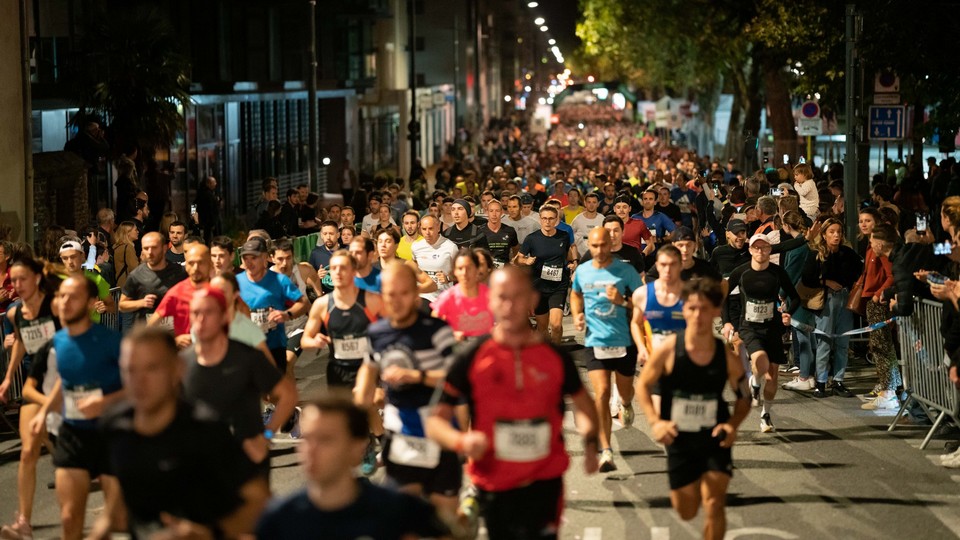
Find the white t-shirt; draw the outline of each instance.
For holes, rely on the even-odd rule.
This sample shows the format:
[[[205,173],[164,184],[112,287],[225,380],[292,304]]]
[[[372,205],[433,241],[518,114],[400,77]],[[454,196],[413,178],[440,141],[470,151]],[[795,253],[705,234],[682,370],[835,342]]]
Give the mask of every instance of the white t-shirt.
[[[367,214],[369,215],[365,215],[362,221],[362,230],[369,232],[373,226],[375,226],[379,221],[379,216],[374,216]],[[390,221],[391,226],[397,224],[391,216]]]
[[[503,216],[501,220],[501,223],[511,226],[517,231],[518,241],[521,245],[525,238],[534,231],[540,230],[539,218],[532,214],[515,221],[507,215]]]
[[[590,230],[596,227],[602,227],[605,216],[599,213],[593,218],[587,218],[585,213],[581,213],[574,218],[571,224],[574,233],[575,243],[579,255],[581,256],[588,252],[587,239]]]
[[[456,244],[450,240],[441,236],[435,245],[428,244],[426,240],[422,238],[414,242],[411,246],[413,261],[438,284],[438,291],[431,293],[420,294],[422,298],[433,301],[445,290],[451,286],[450,280],[453,276],[454,263],[458,250]],[[447,283],[441,285],[437,280],[437,272],[444,272],[448,279]]]
[[[793,184],[799,196],[799,205],[801,209],[811,220],[815,220],[818,214],[819,202],[819,195],[814,180],[808,180],[802,183],[796,182]]]

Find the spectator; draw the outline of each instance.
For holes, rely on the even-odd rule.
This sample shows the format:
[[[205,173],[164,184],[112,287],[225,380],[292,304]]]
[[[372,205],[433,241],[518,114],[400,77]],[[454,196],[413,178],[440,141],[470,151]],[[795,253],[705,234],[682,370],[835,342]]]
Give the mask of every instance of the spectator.
[[[268,177],[262,181],[261,188],[261,196],[257,203],[249,211],[246,218],[246,222],[252,226],[258,221],[267,207],[270,201],[278,200],[278,182],[276,178]]]
[[[279,221],[283,228],[284,233],[282,236],[291,235],[295,235],[299,229],[299,206],[300,204],[299,193],[296,189],[290,188],[286,194],[286,202],[282,204],[278,217]],[[273,236],[273,231],[270,231],[273,238],[277,239],[281,236]]]
[[[118,226],[113,238],[113,242],[112,249],[116,266],[116,285],[122,288],[125,283],[128,276],[139,264],[139,259],[136,254],[136,250],[134,246],[134,242],[139,239],[139,233],[135,224],[130,221],[124,221]]]
[[[196,203],[198,222],[204,242],[209,243],[214,236],[220,234],[221,230],[221,199],[216,192],[217,182],[216,178],[212,176],[208,176],[198,187]]]
[[[86,164],[88,187],[88,204],[95,209],[100,203],[97,187],[97,178],[101,170],[101,164],[110,152],[110,146],[105,137],[105,133],[101,128],[99,122],[91,118],[85,121],[82,128],[75,137],[65,144],[64,150],[75,154],[82,158]]]
[[[271,200],[265,209],[261,214],[254,226],[254,229],[261,229],[267,232],[271,238],[280,238],[286,235],[284,226],[280,219],[280,215],[283,205],[277,200]]]
[[[116,190],[116,216],[119,221],[127,221],[133,218],[136,213],[136,204],[135,200],[140,189],[136,181],[134,162],[128,159],[120,159],[116,165],[118,174],[118,178],[115,182]]]

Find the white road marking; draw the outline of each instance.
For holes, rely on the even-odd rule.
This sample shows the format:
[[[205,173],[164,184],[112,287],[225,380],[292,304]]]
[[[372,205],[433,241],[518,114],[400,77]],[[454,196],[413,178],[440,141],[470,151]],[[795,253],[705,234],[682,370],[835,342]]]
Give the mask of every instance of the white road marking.
[[[761,527],[746,527],[727,531],[724,537],[724,540],[732,540],[741,537],[761,535],[788,540],[793,540],[798,538],[798,536],[794,534],[776,529]]]
[[[598,527],[588,527],[584,529],[583,540],[602,540],[602,528]]]
[[[916,494],[916,498],[921,498],[931,500],[941,501],[947,504],[942,505],[930,505],[926,507],[933,515],[957,537],[960,538],[960,515],[957,515],[956,510],[958,501],[960,501],[960,497],[953,495],[929,494]]]
[[[670,529],[667,527],[651,527],[651,540],[670,540]]]

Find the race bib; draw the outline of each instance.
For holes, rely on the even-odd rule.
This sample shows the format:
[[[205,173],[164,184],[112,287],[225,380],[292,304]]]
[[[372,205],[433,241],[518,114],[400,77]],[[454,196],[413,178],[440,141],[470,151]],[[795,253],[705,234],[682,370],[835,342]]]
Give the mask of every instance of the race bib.
[[[760,302],[751,300],[747,300],[745,308],[745,320],[749,322],[762,323],[771,320],[774,314],[774,302]]]
[[[363,359],[369,351],[368,340],[366,337],[358,337],[356,338],[333,338],[334,358],[341,360],[354,360]]]
[[[46,318],[42,321],[32,321],[20,329],[20,336],[27,354],[33,355],[44,345],[51,339],[56,331],[55,323],[52,319]]]
[[[679,397],[675,395],[672,400],[671,419],[676,425],[679,432],[697,432],[715,427],[717,422],[718,401],[714,398],[709,399],[704,396]]]
[[[417,437],[393,433],[391,437],[389,455],[389,460],[393,463],[407,466],[430,469],[436,468],[439,464],[441,451],[440,446],[434,441],[421,437]]]
[[[595,358],[599,360],[608,359],[614,359],[625,358],[627,351],[626,347],[594,347],[594,352]]]
[[[87,420],[88,418],[79,410],[78,403],[82,400],[92,397],[103,397],[102,389],[96,388],[91,389],[79,389],[63,390],[64,410],[64,418],[68,420]]]
[[[563,268],[561,267],[543,265],[541,273],[541,279],[548,281],[559,282],[562,280],[562,276]]]
[[[251,320],[259,327],[262,332],[266,333],[277,326],[269,321],[269,317],[270,309],[259,309],[251,311]]]
[[[511,462],[526,463],[542,460],[550,454],[551,428],[549,423],[544,419],[536,419],[532,420],[497,420],[494,429],[494,446],[497,459]]]

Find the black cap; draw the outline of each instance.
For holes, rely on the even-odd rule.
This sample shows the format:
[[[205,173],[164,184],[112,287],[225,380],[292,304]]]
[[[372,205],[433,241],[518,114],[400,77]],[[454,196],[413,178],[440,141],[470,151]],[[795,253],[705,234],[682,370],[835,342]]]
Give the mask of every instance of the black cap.
[[[696,241],[696,236],[693,230],[688,227],[682,226],[675,229],[671,236],[671,242],[686,241]]]
[[[614,204],[620,203],[624,203],[632,206],[632,202],[630,197],[625,195],[620,195],[615,198]]]
[[[241,256],[246,255],[250,255],[267,254],[269,250],[265,241],[259,237],[253,237],[243,244],[240,252]]]
[[[732,219],[727,223],[726,230],[729,232],[736,234],[740,232],[746,232],[747,228],[745,222],[739,219]]]
[[[534,201],[533,202],[533,197],[529,194],[528,193],[524,193],[520,196],[521,200],[521,204],[524,205],[532,205]]]

